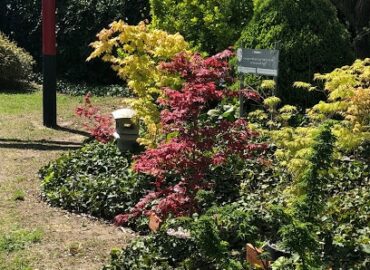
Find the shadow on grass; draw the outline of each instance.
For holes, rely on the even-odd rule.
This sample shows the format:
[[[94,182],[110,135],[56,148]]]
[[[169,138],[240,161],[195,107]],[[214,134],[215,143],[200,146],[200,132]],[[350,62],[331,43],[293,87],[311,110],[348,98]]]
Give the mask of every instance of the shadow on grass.
[[[5,82],[0,82],[1,87],[0,88],[0,93],[7,94],[25,94],[32,93],[40,89],[38,85],[34,83],[30,82],[22,81],[18,81],[20,82],[11,82],[13,83]]]
[[[80,148],[82,145],[82,143],[71,142],[65,141],[58,141],[42,140],[32,141],[28,140],[10,139],[6,139],[0,138],[0,150],[1,148],[12,149],[25,149],[45,151],[54,150],[72,150]]]
[[[91,137],[89,133],[88,132],[75,129],[73,129],[66,127],[58,126],[54,128],[55,130],[67,132],[74,134],[81,135],[87,137]]]

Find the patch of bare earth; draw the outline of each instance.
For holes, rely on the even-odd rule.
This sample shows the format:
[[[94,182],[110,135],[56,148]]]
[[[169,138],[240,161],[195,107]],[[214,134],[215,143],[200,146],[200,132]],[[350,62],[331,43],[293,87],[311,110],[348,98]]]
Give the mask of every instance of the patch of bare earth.
[[[15,136],[15,131],[7,130],[6,123],[2,122],[0,126],[0,216],[3,220],[0,226],[11,226],[6,223],[6,219],[15,221],[19,227],[26,229],[39,229],[44,233],[41,242],[29,246],[26,253],[31,265],[34,269],[42,269],[49,270],[58,269],[79,270],[88,270],[101,269],[109,258],[110,250],[114,247],[123,247],[134,235],[128,231],[123,231],[108,223],[83,216],[69,213],[60,209],[50,207],[40,199],[40,182],[37,175],[39,168],[60,156],[63,152],[80,147],[84,138],[74,126],[72,122],[63,124],[61,129],[57,130],[46,129],[40,124],[32,125],[33,130],[37,136],[31,140],[22,136],[22,130],[18,130],[20,136]],[[22,190],[26,194],[24,200],[15,201],[11,194],[16,190]],[[18,120],[21,127],[27,125],[21,121],[31,121],[27,117]]]

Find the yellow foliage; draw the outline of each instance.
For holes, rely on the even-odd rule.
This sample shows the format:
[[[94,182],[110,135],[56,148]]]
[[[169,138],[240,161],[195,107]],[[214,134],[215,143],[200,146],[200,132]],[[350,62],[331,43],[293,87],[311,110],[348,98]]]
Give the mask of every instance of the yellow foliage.
[[[270,96],[272,97],[269,97],[265,99],[264,99],[263,103],[268,107],[270,111],[275,111],[277,106],[281,103],[281,101],[278,97],[274,96]]]
[[[280,150],[276,151],[275,155],[279,159],[283,166],[286,166],[290,172],[297,176],[302,173],[304,169],[307,164],[307,158],[311,152],[311,147],[314,142],[314,139],[318,132],[318,128],[309,126],[310,127],[300,127],[296,128],[290,127],[286,127],[279,130],[273,131],[270,133],[275,143]]]
[[[297,115],[298,111],[296,107],[291,105],[286,105],[279,109],[279,113],[280,113],[278,118],[279,118],[286,126],[288,122],[296,113]]]
[[[336,116],[340,116],[344,119],[334,129],[334,133],[337,137],[337,143],[340,148],[347,151],[355,149],[365,141],[369,140],[370,124],[370,58],[363,60],[357,60],[350,66],[346,66],[334,70],[333,72],[325,74],[316,74],[315,78],[324,82],[325,90],[328,94],[328,98],[326,102],[322,101],[309,110],[308,114],[313,121],[321,121]]]
[[[274,90],[276,86],[276,84],[274,80],[264,80],[263,82],[262,80],[261,87],[262,88],[268,90]]]
[[[325,74],[316,74],[315,79],[323,81],[325,90],[328,95],[327,101],[322,101],[306,111],[310,121],[298,127],[289,127],[289,121],[299,110],[295,107],[287,104],[278,110],[276,110],[281,100],[273,96],[265,99],[264,104],[271,117],[264,111],[259,110],[249,113],[249,120],[259,127],[259,132],[262,128],[265,134],[270,135],[277,148],[275,155],[283,166],[284,166],[295,176],[299,177],[306,167],[309,166],[308,159],[312,153],[312,147],[323,123],[329,120],[334,122],[331,129],[336,139],[336,146],[334,150],[334,156],[337,157],[344,152],[353,152],[363,143],[370,140],[370,59],[355,61],[353,65],[335,69],[333,72]],[[309,90],[317,89],[310,84],[302,82],[296,82],[293,86]],[[258,124],[268,119],[270,119],[265,126]],[[275,122],[274,129],[271,128]]]
[[[90,45],[95,49],[87,59],[88,61],[99,56],[103,61],[111,63],[112,67],[117,73],[119,77],[126,81],[129,87],[133,92],[137,98],[129,101],[129,105],[135,109],[137,113],[137,117],[144,122],[147,131],[145,137],[139,139],[139,142],[148,146],[154,146],[159,138],[161,128],[159,123],[160,117],[160,113],[156,102],[157,98],[163,96],[162,87],[166,86],[175,87],[181,83],[180,79],[171,75],[165,74],[158,66],[160,62],[167,61],[180,52],[186,51],[190,48],[188,44],[180,34],[171,35],[164,31],[149,28],[143,21],[135,26],[129,25],[120,20],[112,23],[109,29],[104,29],[97,35],[98,39]]]
[[[367,89],[359,88],[351,98],[349,104],[348,108],[346,112],[346,120],[347,120],[352,123],[355,128],[359,128],[358,127],[359,124],[362,128],[360,129],[369,130],[370,126],[370,88]]]
[[[312,91],[317,90],[317,88],[313,86],[309,83],[298,81],[293,83],[293,87],[303,89],[308,91]]]

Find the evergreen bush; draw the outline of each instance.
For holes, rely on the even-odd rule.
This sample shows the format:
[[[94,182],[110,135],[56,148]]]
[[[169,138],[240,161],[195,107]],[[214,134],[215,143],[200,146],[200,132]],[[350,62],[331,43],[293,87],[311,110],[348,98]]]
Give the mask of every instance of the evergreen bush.
[[[31,55],[26,51],[22,48],[18,47],[16,43],[8,39],[4,34],[0,32],[0,82],[7,84],[14,84],[20,81],[29,79],[32,73],[32,68],[34,61]]]
[[[280,49],[280,56],[278,86],[278,96],[282,99],[284,103],[298,103],[305,107],[310,106],[317,101],[318,95],[312,93],[308,94],[299,89],[293,89],[292,85],[294,81],[304,81],[308,82],[312,80],[315,72],[328,72],[336,67],[348,64],[353,60],[353,52],[349,40],[349,35],[345,28],[338,20],[335,8],[332,5],[329,0],[255,0],[255,6],[254,15],[250,23],[246,25],[236,46],[247,48],[257,48],[268,49],[275,48]]]

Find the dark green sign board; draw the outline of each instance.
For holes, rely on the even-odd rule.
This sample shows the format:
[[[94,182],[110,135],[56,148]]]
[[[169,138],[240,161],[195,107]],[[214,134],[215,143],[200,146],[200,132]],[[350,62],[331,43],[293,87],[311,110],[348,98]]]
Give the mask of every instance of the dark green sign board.
[[[254,49],[244,49],[241,48],[237,50],[238,68],[238,73],[247,73],[271,76],[278,77],[279,50]]]

